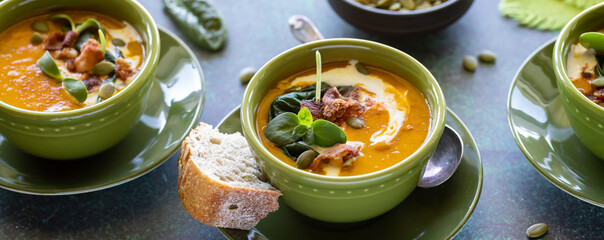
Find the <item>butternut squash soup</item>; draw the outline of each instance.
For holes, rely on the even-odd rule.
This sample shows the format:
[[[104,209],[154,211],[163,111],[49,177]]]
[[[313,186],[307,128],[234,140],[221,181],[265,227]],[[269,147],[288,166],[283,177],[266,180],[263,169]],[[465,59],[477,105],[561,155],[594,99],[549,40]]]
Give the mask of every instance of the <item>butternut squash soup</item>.
[[[81,11],[65,11],[41,15],[21,21],[0,33],[0,70],[0,101],[19,108],[36,111],[64,111],[77,109],[96,104],[109,98],[127,86],[140,69],[145,52],[141,37],[130,24],[99,13]]]
[[[431,118],[428,105],[420,91],[407,81],[396,75],[376,67],[367,66],[355,60],[323,64],[320,89],[321,97],[316,99],[316,86],[317,76],[315,68],[305,70],[279,82],[267,93],[258,109],[257,128],[262,142],[271,153],[289,165],[314,173],[335,176],[350,176],[366,174],[387,168],[407,158],[421,146],[428,134]]]

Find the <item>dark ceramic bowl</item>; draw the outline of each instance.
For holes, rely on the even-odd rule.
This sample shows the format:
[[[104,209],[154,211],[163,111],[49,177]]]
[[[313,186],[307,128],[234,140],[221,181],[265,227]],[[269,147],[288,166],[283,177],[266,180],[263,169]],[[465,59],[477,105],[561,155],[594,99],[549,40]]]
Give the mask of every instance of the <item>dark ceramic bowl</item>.
[[[474,0],[449,0],[439,5],[425,9],[417,10],[412,10],[405,12],[393,11],[369,7],[352,0],[327,0],[336,13],[345,20],[355,26],[366,30],[390,34],[401,34],[424,33],[442,28],[454,22],[462,16],[469,8]]]

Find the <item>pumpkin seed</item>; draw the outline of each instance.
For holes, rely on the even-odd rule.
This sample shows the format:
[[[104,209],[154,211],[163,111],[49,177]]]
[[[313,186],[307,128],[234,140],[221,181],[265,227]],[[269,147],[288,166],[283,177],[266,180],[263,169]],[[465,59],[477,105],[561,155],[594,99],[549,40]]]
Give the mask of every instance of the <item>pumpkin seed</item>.
[[[487,50],[482,50],[478,55],[478,59],[483,62],[490,63],[494,62],[496,59],[496,55],[494,52]]]
[[[355,65],[356,68],[358,72],[364,75],[369,75],[369,71],[365,65],[363,63],[357,62]]]
[[[604,77],[600,77],[596,79],[591,82],[592,85],[596,87],[604,87]]]
[[[311,167],[310,166],[315,158],[316,158],[317,154],[314,150],[306,150],[297,158],[296,163],[296,167],[300,169],[305,169],[309,167]]]
[[[396,11],[400,9],[401,8],[401,4],[400,2],[396,2],[391,5],[390,6],[388,9],[394,11]]]
[[[252,67],[246,67],[242,69],[239,74],[239,78],[242,83],[246,83],[250,81],[255,74],[256,73],[256,69]]]
[[[107,99],[112,96],[115,92],[115,87],[113,83],[109,82],[110,83],[103,84],[100,89],[99,92],[99,97],[104,100]]]
[[[36,21],[31,24],[31,27],[34,31],[42,33],[46,33],[50,30],[49,29],[48,25],[44,22],[38,21]]]
[[[431,5],[435,6],[439,5],[443,2],[440,0],[436,1]]]
[[[462,62],[465,69],[469,71],[475,71],[475,70],[477,66],[477,59],[473,56],[468,56],[470,55],[463,57],[463,62]]]
[[[380,8],[387,8],[391,5],[392,1],[393,0],[378,0],[376,4],[377,7]]]
[[[548,228],[547,224],[543,223],[538,223],[529,227],[526,231],[527,236],[530,238],[536,238],[541,236],[547,232]]]
[[[97,63],[92,70],[92,73],[95,75],[100,76],[104,76],[108,75],[112,72],[114,71],[115,66],[113,63],[106,61],[102,61],[98,63]]]
[[[404,8],[409,9],[407,10],[411,10],[415,9],[415,2],[412,0],[400,0],[400,2]]]
[[[432,5],[428,2],[424,2],[422,3],[418,5],[417,4],[416,10],[425,9],[432,7]]]
[[[348,125],[353,128],[358,129],[359,129],[366,125],[365,124],[364,121],[358,118],[350,116],[352,117],[346,117],[345,121],[347,124]]]
[[[126,43],[121,39],[117,38],[113,38],[111,41],[114,46],[122,47],[126,45]]]
[[[34,32],[30,39],[30,41],[33,45],[37,45],[43,42],[43,38],[38,32]]]

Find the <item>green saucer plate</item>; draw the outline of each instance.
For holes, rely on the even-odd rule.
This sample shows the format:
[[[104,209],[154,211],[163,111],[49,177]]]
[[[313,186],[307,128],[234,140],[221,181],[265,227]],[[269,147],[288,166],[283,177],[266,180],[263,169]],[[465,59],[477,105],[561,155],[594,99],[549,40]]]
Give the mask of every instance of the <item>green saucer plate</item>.
[[[482,188],[482,164],[479,152],[474,140],[469,131],[454,113],[447,110],[446,123],[458,132],[464,141],[464,155],[461,163],[456,173],[445,183],[437,187],[429,189],[416,188],[406,200],[392,210],[378,217],[363,222],[348,224],[335,224],[316,221],[297,213],[280,200],[280,207],[278,211],[271,213],[258,224],[255,229],[248,231],[221,228],[220,230],[228,239],[378,239],[449,239],[455,236],[468,220],[477,204]],[[217,127],[221,132],[228,133],[241,132],[240,115],[239,108],[236,108],[221,121]]]
[[[104,152],[88,158],[70,161],[56,161],[38,158],[22,152],[0,135],[0,187],[17,192],[42,195],[63,195],[95,191],[118,185],[145,174],[161,164],[175,152],[192,127],[197,124],[203,107],[204,97],[203,76],[201,68],[194,54],[178,37],[164,29],[160,29],[161,51],[154,82],[145,112],[128,136],[115,146]]]
[[[511,85],[508,98],[508,117],[510,127],[517,144],[531,164],[535,167],[538,172],[557,187],[577,198],[604,208],[604,162],[591,153],[579,140],[572,129],[562,106],[562,102],[557,88],[555,75],[552,64],[552,54],[555,39],[542,46],[530,56],[520,68]]]

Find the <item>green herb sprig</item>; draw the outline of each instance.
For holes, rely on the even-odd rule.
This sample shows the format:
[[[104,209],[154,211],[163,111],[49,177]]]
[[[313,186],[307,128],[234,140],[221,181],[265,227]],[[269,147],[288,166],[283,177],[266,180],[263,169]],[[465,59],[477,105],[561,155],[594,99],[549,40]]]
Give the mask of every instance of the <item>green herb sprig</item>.
[[[316,55],[315,53],[316,59],[316,73],[317,77],[316,86],[316,92],[315,97],[316,95],[316,101],[320,102],[321,100],[321,82],[322,64],[321,55],[319,51],[316,51]]]
[[[338,143],[346,143],[347,139],[345,132],[334,123],[320,119],[312,122],[312,115],[307,107],[303,107],[297,115],[288,111],[280,114],[269,122],[265,128],[264,133],[267,139],[279,146],[282,146],[293,143],[301,139],[308,145],[318,145],[324,147],[330,147]]]
[[[65,78],[61,73],[56,63],[48,51],[46,51],[42,57],[36,62],[42,72],[52,78],[62,83],[63,88],[80,103],[82,103],[87,99],[88,93],[85,85],[80,81],[76,79],[70,78]]]
[[[56,14],[49,17],[50,20],[63,19],[64,19],[69,22],[71,31],[74,31],[74,33],[76,29],[75,24],[71,17],[70,17],[66,14]]]

